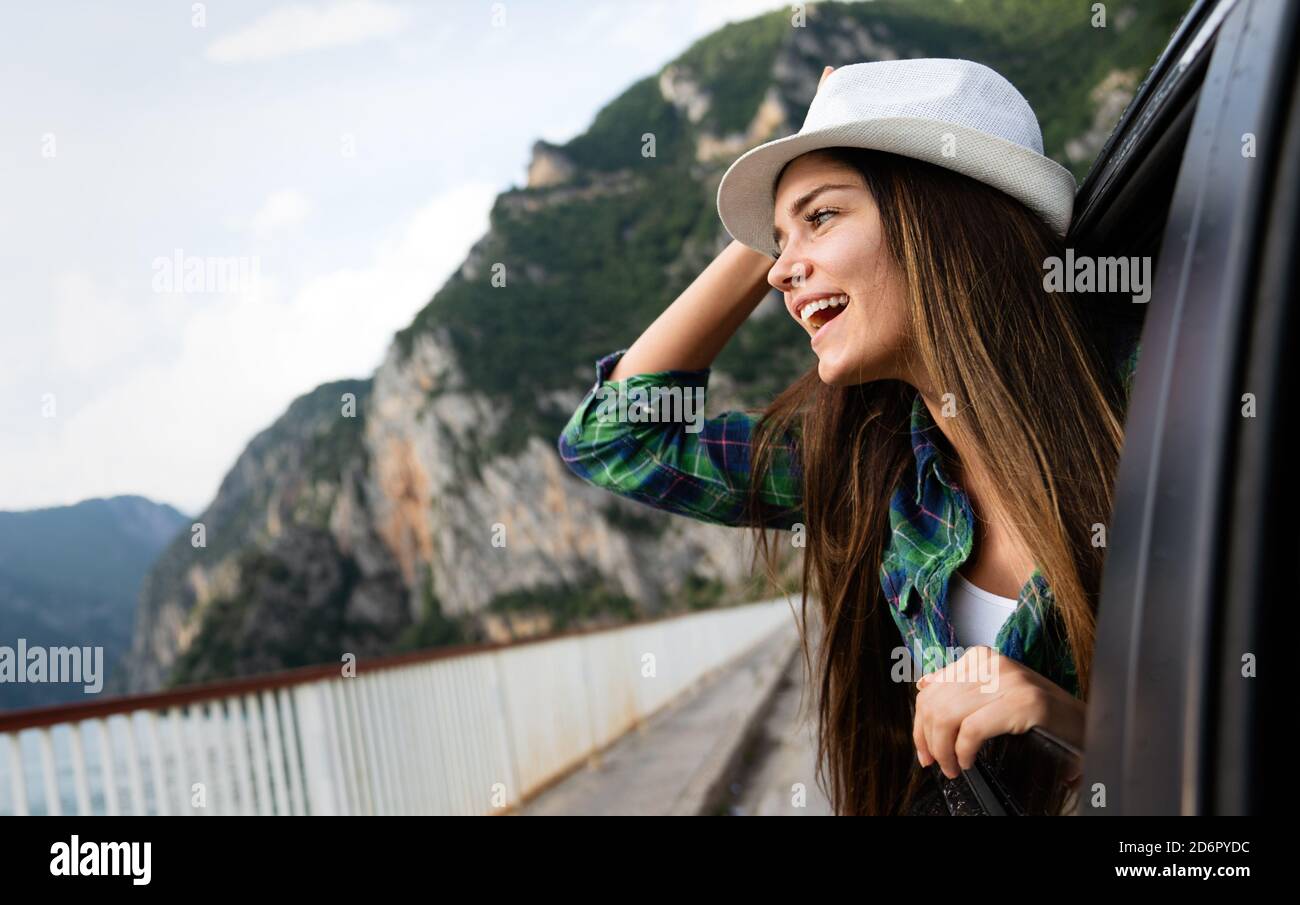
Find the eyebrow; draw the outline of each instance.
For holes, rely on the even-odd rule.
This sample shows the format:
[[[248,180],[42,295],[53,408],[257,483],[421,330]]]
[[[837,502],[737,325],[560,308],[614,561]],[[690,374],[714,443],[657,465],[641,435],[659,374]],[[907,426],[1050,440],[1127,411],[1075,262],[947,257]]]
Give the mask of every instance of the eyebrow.
[[[789,207],[788,213],[791,218],[797,217],[801,209],[823,192],[838,189],[860,188],[861,186],[845,183],[837,183],[833,184],[825,184],[818,186],[796,199]],[[774,244],[779,247],[783,232],[779,227],[774,226],[772,235]]]

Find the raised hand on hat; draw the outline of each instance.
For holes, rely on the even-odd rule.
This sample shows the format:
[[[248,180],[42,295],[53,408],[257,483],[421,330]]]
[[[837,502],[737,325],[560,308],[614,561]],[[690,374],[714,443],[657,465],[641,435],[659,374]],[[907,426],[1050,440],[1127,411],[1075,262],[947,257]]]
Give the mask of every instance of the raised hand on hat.
[[[833,70],[833,67],[828,65],[824,69],[819,81],[818,90],[819,91],[826,80]]]

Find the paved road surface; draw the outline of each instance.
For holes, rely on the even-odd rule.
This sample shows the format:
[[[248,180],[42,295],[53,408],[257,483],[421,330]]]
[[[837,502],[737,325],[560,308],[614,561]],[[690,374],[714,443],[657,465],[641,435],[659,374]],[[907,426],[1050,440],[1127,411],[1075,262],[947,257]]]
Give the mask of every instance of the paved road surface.
[[[758,725],[757,708],[769,698],[798,641],[793,623],[699,683],[601,753],[594,761],[568,775],[517,810],[520,815],[651,815],[694,814],[707,809],[710,801],[721,801],[729,768],[738,758],[745,734]]]
[[[558,781],[514,812],[521,815],[661,815],[707,813],[728,814],[827,814],[830,810],[812,779],[813,743],[808,727],[797,722],[802,672],[793,623],[699,684],[612,745],[595,760]],[[793,806],[791,786],[797,782],[806,784],[806,807]]]
[[[728,807],[730,814],[737,816],[828,816],[832,814],[829,802],[817,786],[814,773],[816,744],[812,694],[804,684],[802,655],[796,655],[785,670],[771,707],[746,755],[746,768],[733,785]]]

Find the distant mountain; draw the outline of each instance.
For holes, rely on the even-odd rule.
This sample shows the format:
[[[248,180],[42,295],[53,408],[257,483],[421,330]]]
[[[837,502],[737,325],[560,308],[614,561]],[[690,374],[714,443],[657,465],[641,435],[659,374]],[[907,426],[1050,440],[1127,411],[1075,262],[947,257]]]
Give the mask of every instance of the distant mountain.
[[[656,512],[584,484],[566,470],[554,450],[557,434],[593,378],[595,358],[629,344],[730,240],[715,213],[716,186],[727,166],[749,147],[799,129],[824,65],[925,56],[961,57],[990,64],[1021,89],[1041,119],[1046,152],[1081,177],[1188,6],[1187,0],[1121,0],[1101,5],[1068,0],[970,0],[926,3],[880,0],[810,5],[799,23],[788,5],[712,33],[611,100],[583,133],[565,144],[535,143],[526,186],[501,193],[491,211],[489,231],[391,346],[376,374],[356,389],[356,418],[342,415],[342,386],[325,386],[301,398],[241,455],[206,513],[207,548],[179,539],[160,558],[144,590],[130,666],[132,690],[233,675],[470,638],[502,638],[569,625],[621,620],[742,600],[759,593],[738,532]],[[716,361],[709,385],[711,413],[764,403],[814,362],[803,334],[772,296],[745,325]]]
[[[129,648],[141,585],[158,554],[189,520],[175,508],[137,496],[87,500],[74,505],[16,512],[0,512],[0,646],[16,649],[20,638],[30,646],[103,646],[106,677],[112,678],[121,657]],[[86,699],[82,685],[2,682],[0,686],[0,709],[47,705]]]

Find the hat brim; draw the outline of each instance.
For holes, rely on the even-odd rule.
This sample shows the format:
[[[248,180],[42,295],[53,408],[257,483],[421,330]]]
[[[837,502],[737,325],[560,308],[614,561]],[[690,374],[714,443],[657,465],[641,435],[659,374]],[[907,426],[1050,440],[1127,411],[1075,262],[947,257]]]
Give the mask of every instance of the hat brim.
[[[953,170],[992,186],[1021,201],[1042,219],[1059,238],[1065,235],[1070,224],[1077,187],[1072,173],[1060,164],[1021,145],[964,126],[911,117],[892,117],[835,126],[776,139],[745,152],[727,169],[719,185],[717,197],[718,214],[729,233],[744,244],[775,258],[780,255],[772,235],[775,200],[775,180],[784,165],[802,154],[823,148],[843,146],[880,150],[914,158]]]

